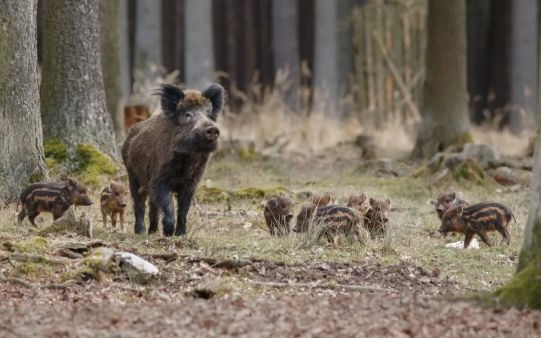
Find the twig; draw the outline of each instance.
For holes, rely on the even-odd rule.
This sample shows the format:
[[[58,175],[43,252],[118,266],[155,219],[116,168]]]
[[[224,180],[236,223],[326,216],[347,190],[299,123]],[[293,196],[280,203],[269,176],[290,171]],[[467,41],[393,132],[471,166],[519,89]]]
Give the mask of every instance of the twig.
[[[5,282],[14,283],[22,286],[28,289],[33,289],[34,287],[32,284],[21,279],[13,277],[1,277],[0,275],[0,282]]]
[[[337,289],[343,289],[347,291],[364,291],[387,292],[395,292],[396,290],[388,288],[384,288],[373,286],[354,285],[338,284],[331,284],[299,283],[268,282],[250,281],[251,284],[275,288],[314,288]]]
[[[391,60],[383,43],[379,34],[374,32],[374,37],[377,43],[383,57],[391,73],[403,96],[408,107],[417,118],[420,116],[419,110],[415,104],[412,99],[409,91],[392,60]]]
[[[61,265],[74,263],[74,260],[66,259],[59,259],[49,258],[44,256],[31,254],[15,253],[11,253],[6,256],[0,256],[0,260],[9,260],[11,259],[16,261],[25,262],[39,263],[54,264]]]

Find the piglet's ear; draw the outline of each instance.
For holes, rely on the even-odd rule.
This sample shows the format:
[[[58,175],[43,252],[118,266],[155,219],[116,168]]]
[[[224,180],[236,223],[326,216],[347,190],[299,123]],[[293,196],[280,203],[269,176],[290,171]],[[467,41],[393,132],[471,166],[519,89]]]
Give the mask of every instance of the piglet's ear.
[[[461,205],[457,207],[457,214],[458,216],[462,216],[464,209],[465,208]]]
[[[154,93],[161,96],[161,106],[163,113],[167,118],[172,119],[177,116],[177,106],[180,101],[184,98],[184,94],[181,88],[175,85],[171,84],[161,84],[159,89]]]
[[[216,122],[218,113],[222,110],[225,102],[225,90],[221,85],[217,84],[213,84],[203,91],[202,95],[208,99],[209,99],[212,105],[212,110],[209,114],[209,118]]]
[[[455,200],[456,198],[456,194],[457,193],[453,192],[449,194],[450,199]]]

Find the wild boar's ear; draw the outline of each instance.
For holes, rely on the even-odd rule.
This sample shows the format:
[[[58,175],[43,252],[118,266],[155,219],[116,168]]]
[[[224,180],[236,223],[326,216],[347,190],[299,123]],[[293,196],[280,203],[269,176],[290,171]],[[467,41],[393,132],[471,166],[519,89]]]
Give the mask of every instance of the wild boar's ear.
[[[177,114],[177,106],[180,100],[184,99],[184,94],[181,88],[175,85],[171,84],[160,84],[160,88],[154,93],[161,96],[161,105],[162,111],[165,116],[170,119],[175,118]]]
[[[209,99],[212,105],[212,110],[209,115],[209,118],[216,122],[218,113],[222,110],[225,102],[225,90],[221,85],[217,84],[213,84],[203,91],[202,95],[208,99]]]

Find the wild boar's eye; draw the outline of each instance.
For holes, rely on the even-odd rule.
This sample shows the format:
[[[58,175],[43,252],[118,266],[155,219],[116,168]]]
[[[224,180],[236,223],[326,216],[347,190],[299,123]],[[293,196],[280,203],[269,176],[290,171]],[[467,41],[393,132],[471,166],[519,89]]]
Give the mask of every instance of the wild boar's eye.
[[[194,117],[193,116],[192,112],[188,111],[185,113],[185,117],[188,118]]]

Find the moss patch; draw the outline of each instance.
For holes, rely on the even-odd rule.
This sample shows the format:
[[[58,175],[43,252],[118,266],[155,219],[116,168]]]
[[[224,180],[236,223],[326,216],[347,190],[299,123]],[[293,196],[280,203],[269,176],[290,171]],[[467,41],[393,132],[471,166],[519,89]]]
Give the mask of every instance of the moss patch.
[[[514,276],[512,280],[495,292],[495,303],[505,306],[526,306],[537,309],[541,308],[541,258],[536,258]]]
[[[275,194],[284,193],[288,191],[282,186],[261,188],[262,187],[248,187],[229,191],[214,187],[210,187],[203,185],[197,189],[197,199],[203,203],[216,202],[223,202],[233,200],[257,200],[265,198]]]
[[[16,252],[36,254],[42,254],[46,252],[49,248],[48,242],[45,238],[38,236],[34,236],[22,241],[16,242],[12,241],[4,242],[3,247],[7,250],[11,252]]]
[[[108,156],[89,144],[80,144],[74,147],[69,146],[59,139],[56,138],[45,141],[44,145],[44,150],[46,158],[46,165],[53,175],[74,175],[84,184],[96,187],[99,186],[111,176],[117,174],[117,168],[113,160]]]

